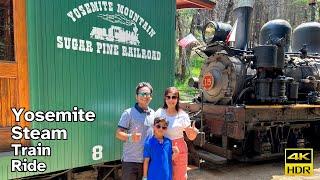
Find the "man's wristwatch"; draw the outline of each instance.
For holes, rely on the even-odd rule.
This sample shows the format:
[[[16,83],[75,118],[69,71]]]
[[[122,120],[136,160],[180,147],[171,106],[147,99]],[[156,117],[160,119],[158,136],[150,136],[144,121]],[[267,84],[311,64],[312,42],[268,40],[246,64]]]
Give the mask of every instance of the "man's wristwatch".
[[[132,134],[128,134],[128,142],[132,142]]]

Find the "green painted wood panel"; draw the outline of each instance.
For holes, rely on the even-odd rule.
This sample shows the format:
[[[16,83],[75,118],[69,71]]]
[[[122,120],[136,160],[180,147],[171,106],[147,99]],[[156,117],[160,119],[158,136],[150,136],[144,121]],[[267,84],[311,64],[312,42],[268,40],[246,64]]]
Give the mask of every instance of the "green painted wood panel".
[[[154,95],[151,105],[156,110],[162,103],[162,96],[165,88],[173,84],[175,33],[175,0],[135,0],[125,1],[121,0],[103,1],[73,0],[27,0],[28,58],[29,62],[31,107],[32,111],[65,110],[72,110],[73,105],[86,110],[93,110],[96,114],[96,120],[90,123],[68,122],[32,122],[32,128],[42,129],[47,128],[64,128],[68,130],[68,140],[41,141],[43,145],[52,146],[52,157],[36,157],[40,161],[46,162],[47,166],[45,173],[121,159],[122,149],[122,143],[115,139],[114,135],[118,121],[123,110],[133,105],[135,101],[134,92],[136,84],[141,81],[150,81],[154,88]],[[122,47],[154,50],[161,53],[161,60],[153,60],[124,56]],[[67,47],[58,40],[58,36],[91,41],[93,52],[83,52]],[[10,173],[10,160],[12,156],[0,157],[0,169],[1,179],[13,178],[34,175],[40,173]],[[129,15],[118,13],[118,4],[128,7],[129,14],[131,9],[146,21],[155,30],[155,35],[149,36],[148,26],[144,29],[144,23],[136,22]],[[98,52],[98,43],[102,43],[119,46],[118,55],[103,54]],[[92,160],[92,147],[96,145],[103,145],[103,159],[96,161]],[[85,9],[86,3],[98,3],[98,9],[103,10],[95,12],[83,11],[80,5]],[[99,6],[100,2],[113,4],[112,12],[109,6]],[[69,11],[76,20],[68,16]],[[32,141],[33,146],[39,141]],[[34,157],[26,157],[30,160]]]

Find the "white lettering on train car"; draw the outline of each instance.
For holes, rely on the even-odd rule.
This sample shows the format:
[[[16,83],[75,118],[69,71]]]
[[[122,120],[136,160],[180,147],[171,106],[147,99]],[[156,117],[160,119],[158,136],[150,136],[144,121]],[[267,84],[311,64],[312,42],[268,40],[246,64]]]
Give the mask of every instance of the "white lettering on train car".
[[[62,48],[70,50],[71,49],[75,51],[93,52],[92,43],[91,41],[79,39],[67,37],[57,36],[57,48]]]
[[[141,29],[147,37],[153,38],[157,34],[151,23],[147,21],[147,18],[143,18],[140,14],[126,6],[121,4],[115,4],[110,1],[94,1],[78,5],[74,8],[66,13],[67,17],[71,19],[74,22],[79,22],[81,18],[90,14],[94,15],[98,18],[97,22],[100,22],[98,26],[91,27],[90,32],[86,38],[81,37],[81,38],[59,35],[56,38],[56,48],[61,49],[84,52],[112,56],[120,56],[130,58],[149,60],[161,60],[161,52],[158,50],[139,47],[144,43],[154,45],[155,43],[145,38],[140,38],[141,34],[138,29]],[[101,23],[101,21],[105,21],[106,23]],[[145,42],[141,42],[142,39]]]
[[[92,159],[95,160],[99,160],[103,158],[103,146],[101,145],[97,145],[93,147],[92,150]]]

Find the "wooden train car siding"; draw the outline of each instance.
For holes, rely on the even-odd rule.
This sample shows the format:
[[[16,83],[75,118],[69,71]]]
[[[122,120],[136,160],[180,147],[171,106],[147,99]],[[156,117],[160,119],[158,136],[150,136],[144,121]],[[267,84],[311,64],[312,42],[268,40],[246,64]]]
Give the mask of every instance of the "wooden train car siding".
[[[18,123],[14,121],[14,117],[11,112],[10,108],[17,106],[29,108],[29,100],[28,77],[27,55],[26,28],[25,5],[25,1],[23,0],[18,2],[17,0],[3,0],[0,4],[2,7],[6,7],[6,12],[7,16],[4,18],[6,26],[1,28],[6,28],[4,40],[5,39],[6,43],[10,42],[13,38],[14,45],[14,50],[10,51],[5,54],[10,56],[1,56],[0,63],[0,131],[1,139],[3,139],[0,143],[0,152],[5,152],[3,151],[10,149],[10,144],[14,141],[10,138],[11,132],[11,127],[14,125],[26,126],[30,125],[24,121]],[[12,35],[8,27],[11,25],[13,19],[14,30]],[[28,141],[21,140],[20,142],[24,144],[28,144]],[[12,52],[16,52],[14,56],[10,55]],[[14,13],[8,13],[13,11]],[[12,16],[8,15],[12,14]]]
[[[11,139],[11,125],[12,127],[15,123],[14,118],[10,110],[11,107],[17,106],[17,102],[16,95],[17,92],[16,87],[16,79],[12,78],[0,78],[0,95],[2,100],[0,103],[0,120],[1,118],[0,125],[0,129],[1,137],[5,140],[0,143],[0,151],[4,151],[8,149],[10,149],[10,145],[13,141]]]
[[[11,164],[10,160],[17,157],[10,155],[0,155],[0,173],[2,179],[14,178],[28,176],[117,160],[121,158],[122,151],[121,144],[114,135],[120,115],[125,108],[132,106],[135,101],[134,90],[137,83],[141,81],[150,81],[155,90],[151,106],[157,108],[162,104],[162,96],[165,88],[173,84],[175,33],[175,1],[169,0],[135,0],[129,1],[113,0],[104,2],[112,2],[113,10],[105,10],[98,7],[99,11],[93,12],[88,9],[84,11],[85,3],[95,3],[99,1],[79,0],[57,0],[53,1],[31,0],[24,1],[20,0],[14,0],[22,4],[21,13],[25,12],[25,16],[15,14],[15,18],[26,18],[26,42],[28,47],[24,53],[28,58],[28,73],[23,80],[29,87],[29,92],[25,88],[18,91],[28,92],[23,98],[30,98],[30,110],[35,111],[50,111],[67,110],[71,111],[74,106],[96,112],[96,118],[95,122],[32,122],[30,126],[34,129],[55,128],[68,129],[68,140],[31,141],[31,146],[36,146],[37,142],[41,142],[45,146],[51,146],[52,153],[50,157],[41,156],[37,157],[18,157],[19,159],[26,158],[30,161],[36,159],[47,164],[47,170],[43,172],[10,172]],[[92,158],[93,146],[103,146],[103,158],[96,161]],[[144,20],[140,22],[134,22],[130,15],[123,14],[116,8],[123,5],[123,11],[134,12]],[[19,33],[24,34],[19,30],[15,36],[19,38]],[[141,55],[137,54],[138,48]]]

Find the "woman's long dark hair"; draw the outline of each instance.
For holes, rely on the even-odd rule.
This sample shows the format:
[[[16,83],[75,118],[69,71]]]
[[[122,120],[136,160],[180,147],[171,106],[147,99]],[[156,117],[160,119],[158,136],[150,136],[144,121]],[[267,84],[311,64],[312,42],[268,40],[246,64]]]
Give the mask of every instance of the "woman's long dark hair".
[[[166,89],[164,95],[164,101],[163,108],[165,109],[169,108],[168,107],[166,103],[166,97],[169,93],[173,93],[176,97],[177,95],[177,103],[175,107],[175,108],[178,113],[180,108],[179,103],[179,98],[180,100],[179,96],[179,92],[177,88],[175,87],[170,87]]]

